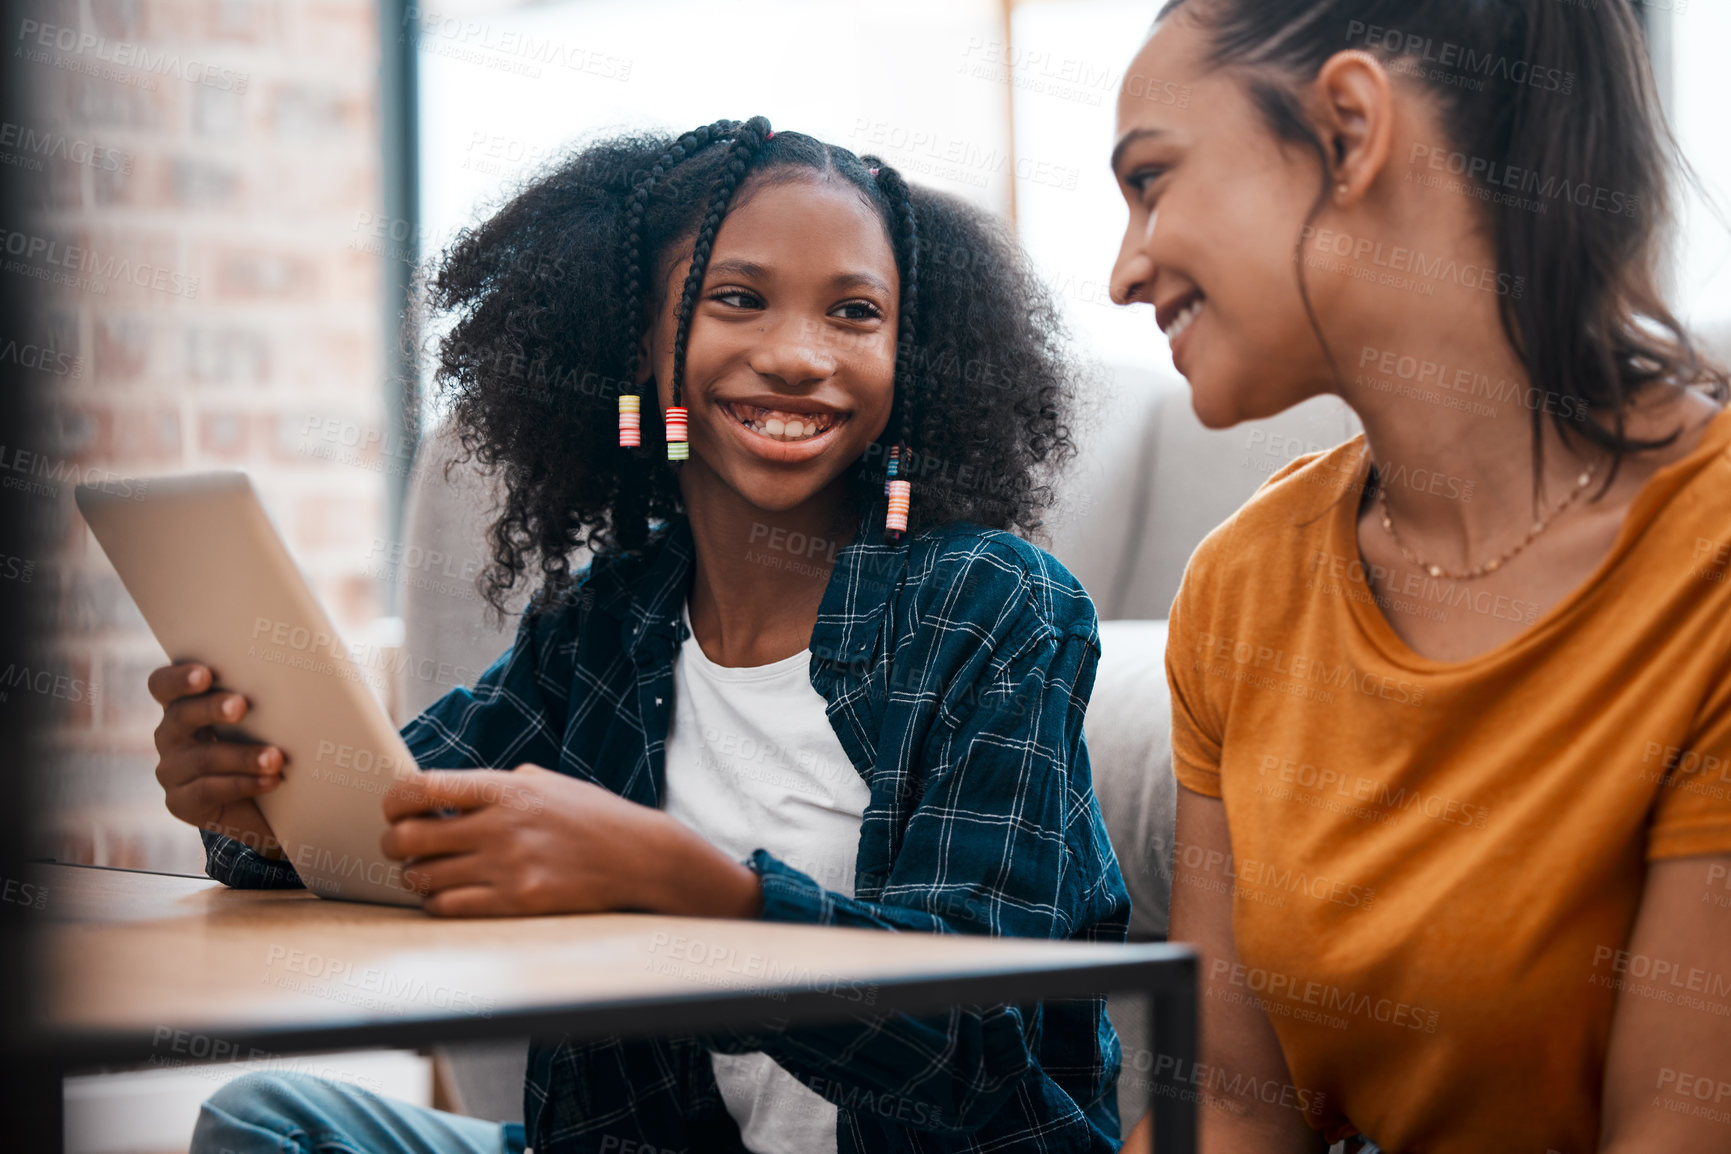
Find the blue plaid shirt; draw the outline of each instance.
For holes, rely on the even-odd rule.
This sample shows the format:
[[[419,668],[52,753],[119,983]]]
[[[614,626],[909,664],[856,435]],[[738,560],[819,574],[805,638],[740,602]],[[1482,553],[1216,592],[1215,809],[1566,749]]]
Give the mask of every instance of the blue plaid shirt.
[[[811,639],[810,676],[842,745],[871,790],[857,851],[855,893],[834,893],[761,849],[746,863],[761,876],[764,920],[925,933],[967,933],[1114,943],[1125,940],[1129,902],[1092,787],[1082,722],[1100,654],[1095,610],[1079,583],[1051,556],[1009,533],[955,523],[885,547],[881,507],[865,516],[856,542],[838,551]],[[1098,997],[1023,1005],[959,1006],[940,1016],[877,1015],[830,1027],[754,1028],[664,1039],[536,1040],[524,1092],[527,1136],[537,1154],[633,1149],[742,1151],[713,1077],[707,1053],[763,1051],[838,1108],[838,1151],[1116,1151],[1119,1043]],[[680,616],[692,576],[692,532],[683,516],[669,524],[640,555],[597,558],[567,603],[525,616],[511,649],[470,688],[454,689],[402,730],[419,765],[442,768],[544,766],[600,785],[646,806],[663,804],[665,739],[673,707],[673,661],[687,633]],[[209,834],[209,874],[234,886],[297,885],[291,868]]]

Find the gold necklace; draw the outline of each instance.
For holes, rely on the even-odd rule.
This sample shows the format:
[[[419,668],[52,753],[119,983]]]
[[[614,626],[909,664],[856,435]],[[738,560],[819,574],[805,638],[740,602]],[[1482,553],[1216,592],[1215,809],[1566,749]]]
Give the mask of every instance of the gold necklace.
[[[1461,573],[1454,573],[1437,564],[1424,562],[1409,550],[1395,528],[1386,499],[1386,486],[1378,482],[1377,497],[1381,510],[1381,524],[1408,563],[1427,572],[1431,577],[1462,581],[1473,580],[1497,571],[1502,565],[1521,552],[1561,514],[1575,502],[1590,484],[1598,466],[1596,460],[1580,474],[1572,491],[1556,506],[1534,523],[1524,538],[1516,545],[1494,559]]]

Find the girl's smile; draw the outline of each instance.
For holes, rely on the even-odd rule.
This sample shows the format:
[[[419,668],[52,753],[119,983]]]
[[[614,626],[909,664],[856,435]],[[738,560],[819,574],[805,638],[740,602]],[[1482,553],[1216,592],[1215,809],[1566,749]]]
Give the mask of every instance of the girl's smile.
[[[825,453],[840,434],[850,414],[828,409],[801,409],[799,400],[792,398],[761,398],[758,403],[715,401],[748,450],[771,462],[796,463],[810,460]]]
[[[690,503],[694,487],[730,489],[759,510],[790,511],[817,497],[827,505],[839,494],[830,490],[886,428],[893,404],[899,295],[897,261],[883,221],[852,185],[812,177],[742,187],[716,237],[690,323],[682,402],[688,409],[691,457],[682,470],[681,487]],[[673,268],[655,355],[664,406],[671,403],[675,286],[683,283],[688,261]]]

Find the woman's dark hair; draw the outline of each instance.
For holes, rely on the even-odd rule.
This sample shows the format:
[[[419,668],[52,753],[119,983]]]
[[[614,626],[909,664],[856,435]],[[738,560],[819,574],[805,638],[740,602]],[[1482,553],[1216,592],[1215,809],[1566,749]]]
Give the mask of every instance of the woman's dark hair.
[[[885,432],[848,474],[857,507],[883,500],[889,446],[902,445],[901,475],[914,483],[909,533],[956,520],[1027,533],[1039,530],[1052,470],[1075,453],[1068,423],[1073,380],[1055,307],[1017,245],[993,218],[953,198],[909,185],[888,165],[794,132],[771,132],[767,120],[721,121],[676,138],[646,134],[611,137],[581,148],[524,188],[487,221],[463,232],[437,262],[427,291],[430,307],[455,319],[438,346],[435,379],[447,399],[464,453],[503,480],[503,505],[489,531],[492,555],[478,585],[498,612],[531,564],[537,564],[544,606],[572,588],[571,553],[582,544],[600,553],[637,551],[681,506],[653,381],[643,387],[642,451],[618,448],[617,396],[635,391],[639,344],[661,307],[670,270],[689,252],[693,264],[676,301],[675,388],[680,387],[691,315],[717,231],[734,199],[766,184],[818,179],[850,184],[884,222],[902,279],[893,407]]]
[[[1628,0],[1601,0],[1587,7],[1548,0],[1167,0],[1156,24],[1182,8],[1208,38],[1210,63],[1242,72],[1249,96],[1277,137],[1313,151],[1322,168],[1311,224],[1330,197],[1334,159],[1309,122],[1296,90],[1342,49],[1367,50],[1397,74],[1415,78],[1435,96],[1464,180],[1493,171],[1539,189],[1546,211],[1534,211],[1526,196],[1483,205],[1498,260],[1499,283],[1523,287],[1500,296],[1501,324],[1539,396],[1553,402],[1532,407],[1535,503],[1542,473],[1542,411],[1548,409],[1565,444],[1576,433],[1613,453],[1603,484],[1608,488],[1625,453],[1669,445],[1676,435],[1650,441],[1626,436],[1625,405],[1649,386],[1704,387],[1721,401],[1728,395],[1726,370],[1704,360],[1656,287],[1663,248],[1672,224],[1672,167],[1677,151],[1659,109],[1640,24]],[[1610,428],[1578,417],[1583,413],[1608,418]]]

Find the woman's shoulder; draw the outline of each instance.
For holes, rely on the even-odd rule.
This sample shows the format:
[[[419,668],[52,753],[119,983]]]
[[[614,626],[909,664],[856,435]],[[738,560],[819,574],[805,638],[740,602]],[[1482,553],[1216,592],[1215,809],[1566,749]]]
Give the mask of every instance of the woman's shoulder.
[[[1196,549],[1186,569],[1186,578],[1194,571],[1217,575],[1235,570],[1269,572],[1289,561],[1301,561],[1330,528],[1327,514],[1342,501],[1352,502],[1362,492],[1366,445],[1362,433],[1331,449],[1303,454],[1275,471],[1236,512],[1211,531]]]
[[[1722,599],[1731,595],[1731,499],[1731,408],[1714,407],[1702,413],[1678,440],[1684,442],[1656,461],[1637,460],[1626,485],[1639,488],[1630,500],[1622,536],[1640,547],[1631,551],[1651,579],[1644,589],[1680,584],[1694,595]]]
[[[998,620],[1010,611],[1032,616],[1058,634],[1080,631],[1093,636],[1097,631],[1097,616],[1090,597],[1075,576],[1052,554],[1012,532],[957,520],[928,529],[911,540],[906,583],[924,613],[939,613],[952,618]]]

